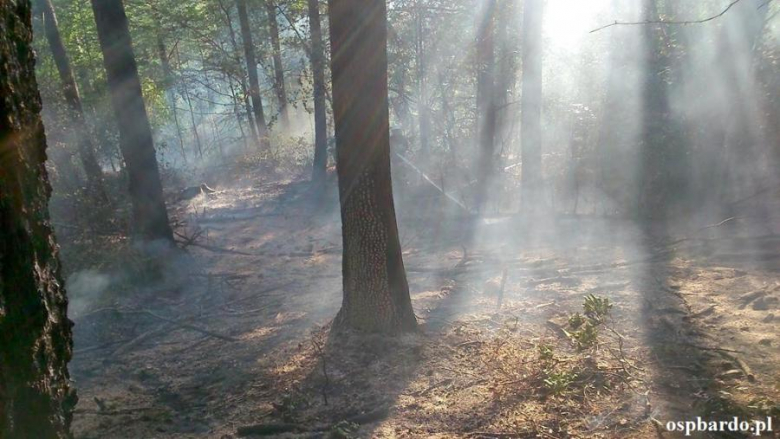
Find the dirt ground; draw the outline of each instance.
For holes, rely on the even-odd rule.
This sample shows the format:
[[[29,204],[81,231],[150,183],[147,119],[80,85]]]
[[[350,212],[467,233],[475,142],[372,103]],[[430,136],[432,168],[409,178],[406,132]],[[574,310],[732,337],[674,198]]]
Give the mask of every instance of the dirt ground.
[[[183,255],[163,255],[167,265],[160,281],[124,294],[103,293],[102,299],[74,313],[75,355],[70,368],[80,397],[73,426],[77,438],[233,438],[238,436],[424,438],[623,438],[682,437],[665,431],[666,422],[739,417],[750,420],[774,416],[776,433],[780,426],[780,236],[746,237],[739,225],[729,223],[665,239],[663,231],[645,230],[625,220],[559,218],[543,231],[528,232],[527,222],[515,217],[437,220],[435,201],[424,212],[399,202],[401,237],[414,307],[421,325],[419,333],[398,338],[330,336],[328,326],[341,301],[341,239],[335,188],[314,204],[304,182],[256,183],[250,178],[232,184],[214,184],[216,192],[174,205],[183,243],[191,240]],[[570,315],[583,311],[583,302],[588,294],[609,299],[612,309],[592,345],[580,348],[571,341]],[[746,435],[719,433],[711,437],[742,437]]]

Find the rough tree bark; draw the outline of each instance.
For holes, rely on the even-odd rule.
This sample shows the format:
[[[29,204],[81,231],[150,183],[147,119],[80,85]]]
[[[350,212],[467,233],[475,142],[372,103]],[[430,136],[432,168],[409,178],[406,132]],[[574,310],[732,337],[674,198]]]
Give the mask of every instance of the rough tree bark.
[[[286,89],[284,79],[284,73],[280,43],[279,32],[276,9],[276,2],[272,0],[265,0],[268,18],[269,30],[273,54],[273,59],[275,79],[274,86],[277,98],[280,117],[283,126],[289,126],[289,120]]]
[[[521,182],[521,202],[524,210],[528,212],[541,207],[542,197],[541,123],[542,79],[542,34],[543,0],[525,0],[523,16],[523,31],[521,53],[522,59],[521,96],[521,157],[522,161]]]
[[[322,187],[325,181],[327,162],[327,130],[326,107],[325,60],[320,19],[319,0],[308,0],[308,11],[311,39],[311,61],[313,80],[314,113],[315,125],[315,150],[312,175],[312,181],[316,187]]]
[[[165,205],[151,129],[145,107],[127,20],[122,0],[91,0],[92,7],[95,18],[98,36],[103,56],[109,90],[120,136],[120,147],[126,166],[129,182],[129,188],[133,209],[133,219],[136,232],[145,239],[152,240],[164,239],[173,243],[173,235]]]
[[[337,167],[342,220],[343,258],[343,304],[333,324],[336,330],[348,328],[364,332],[394,333],[415,330],[416,319],[412,309],[398,234],[393,201],[390,167],[388,90],[387,81],[387,24],[385,0],[329,0],[332,84],[337,153]]]
[[[41,104],[35,77],[35,61],[32,46],[31,10],[29,1],[0,2],[0,368],[0,438],[68,438],[73,409],[77,399],[69,384],[67,365],[72,353],[71,323],[66,315],[67,301],[60,272],[57,250],[49,220],[47,206],[51,191],[44,163],[46,159],[46,142],[40,114]]]
[[[268,130],[264,114],[262,101],[260,92],[255,53],[247,11],[247,7],[246,0],[236,0],[236,4],[238,12],[241,33],[247,66],[249,81],[249,93],[251,97],[254,112],[257,131],[263,148],[270,148],[270,142]]]
[[[90,138],[85,119],[78,87],[76,83],[68,56],[60,34],[57,20],[54,8],[50,0],[38,0],[38,7],[42,12],[44,19],[45,34],[60,77],[63,95],[68,106],[73,130],[79,138],[79,157],[86,175],[88,192],[104,203],[108,202],[108,197],[104,186],[102,170],[96,158],[94,146]]]

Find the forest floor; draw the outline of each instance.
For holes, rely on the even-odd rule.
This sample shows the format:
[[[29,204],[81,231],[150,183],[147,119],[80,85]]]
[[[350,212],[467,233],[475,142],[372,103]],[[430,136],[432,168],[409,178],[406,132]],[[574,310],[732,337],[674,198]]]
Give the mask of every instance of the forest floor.
[[[174,205],[186,249],[182,256],[161,255],[168,265],[158,281],[118,293],[118,274],[107,274],[85,302],[74,296],[75,354],[70,367],[80,399],[73,422],[76,438],[282,437],[535,438],[622,438],[681,437],[665,431],[666,422],[739,416],[746,421],[774,416],[777,432],[780,425],[780,237],[749,238],[735,228],[722,237],[725,225],[697,231],[686,237],[662,238],[627,221],[561,218],[542,232],[525,233],[523,220],[510,216],[488,220],[435,220],[435,208],[407,209],[402,198],[398,206],[402,243],[414,308],[420,323],[420,333],[396,338],[374,336],[330,338],[328,325],[341,304],[341,238],[335,187],[315,206],[304,182],[262,182],[248,178],[231,184],[214,182],[216,192]],[[587,332],[571,318],[591,294],[597,299],[608,298],[613,308]]]

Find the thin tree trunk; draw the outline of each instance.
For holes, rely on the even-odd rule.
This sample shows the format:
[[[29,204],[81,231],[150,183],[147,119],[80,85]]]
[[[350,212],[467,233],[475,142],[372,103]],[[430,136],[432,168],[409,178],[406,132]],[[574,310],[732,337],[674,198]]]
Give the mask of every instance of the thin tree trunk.
[[[265,0],[268,18],[269,31],[273,53],[273,59],[275,78],[274,87],[278,102],[278,107],[281,120],[283,126],[289,127],[289,120],[286,89],[284,79],[284,73],[277,18],[276,5],[274,0]]]
[[[185,101],[187,102],[189,111],[191,124],[198,151],[199,156],[202,160],[203,156],[203,149],[200,135],[198,130],[193,107],[190,94],[189,95],[188,87],[183,87]]]
[[[495,22],[496,0],[486,0],[483,16],[478,33],[477,50],[478,54],[477,107],[478,134],[480,149],[480,155],[477,174],[478,182],[476,194],[476,206],[480,211],[484,206],[485,200],[494,172],[494,164],[496,129],[496,118],[497,112],[495,82]]]
[[[33,46],[30,1],[2,1],[0,5],[0,23],[4,24],[0,37],[0,136],[3,142],[0,157],[0,438],[70,438],[69,428],[77,398],[74,390],[70,387],[67,366],[72,354],[71,322],[67,318],[67,304],[54,237],[50,226],[47,203],[51,191],[45,166],[46,154],[46,141],[40,116],[41,104],[35,76],[35,58]]]
[[[163,69],[164,81],[163,79],[166,94],[173,117],[183,161],[187,164],[187,157],[183,138],[183,134],[178,115],[178,111],[176,105],[176,94],[174,86],[174,78],[166,46],[162,35],[158,29],[157,36],[157,43],[158,55]],[[157,21],[158,27],[160,26],[159,19]]]
[[[542,152],[541,118],[542,84],[542,34],[543,0],[525,0],[523,16],[522,63],[521,110],[521,154],[522,164],[521,187],[521,202],[524,210],[529,212],[542,207]]]
[[[125,11],[121,0],[91,0],[108,82],[108,87],[120,134],[120,147],[127,169],[130,194],[133,206],[133,219],[138,233],[143,237],[150,240],[163,239],[173,243],[173,235],[166,209],[150,124],[144,104],[143,97]]]
[[[263,110],[262,98],[261,99],[255,54],[247,11],[246,0],[236,0],[240,26],[247,67],[249,82],[249,94],[251,98],[253,107],[257,131],[263,149],[270,149],[270,142],[268,130]]]
[[[248,148],[248,140],[243,126],[243,122],[239,108],[239,101],[232,78],[228,75],[225,76],[228,82],[232,98],[234,103],[233,108],[237,123],[241,136],[241,138],[245,148]]]
[[[244,73],[239,55],[238,56],[239,50],[230,12],[230,9],[228,8],[220,1],[219,3],[225,14],[231,43],[235,57],[236,66],[240,72],[239,84],[241,88],[241,99],[244,104],[244,110],[247,116],[251,134],[255,145],[260,145],[260,140],[254,120],[254,116],[249,99],[249,93]]]
[[[425,46],[426,36],[424,33],[425,28],[423,10],[420,6],[420,0],[416,1],[416,56],[418,96],[418,117],[420,141],[420,151],[422,161],[427,162],[430,155],[429,145],[430,135],[430,121],[429,117],[427,85],[426,81]]]
[[[313,80],[314,113],[315,125],[315,149],[312,178],[313,183],[318,187],[322,187],[325,180],[327,163],[327,125],[325,88],[325,60],[320,19],[319,0],[308,0],[308,10],[311,39],[311,60]]]
[[[77,84],[75,80],[68,56],[60,35],[56,15],[51,0],[38,0],[39,6],[43,12],[45,32],[61,80],[63,95],[70,110],[69,114],[74,131],[79,140],[79,157],[85,171],[89,192],[103,202],[108,202],[108,198],[103,181],[103,172],[96,158],[94,146],[91,140],[85,121],[84,113]]]
[[[387,333],[410,331],[416,329],[416,319],[412,308],[399,240],[393,200],[390,165],[388,90],[387,85],[387,24],[385,0],[329,0],[333,98],[337,151],[337,166],[341,209],[343,246],[343,304],[334,322],[334,328]]]

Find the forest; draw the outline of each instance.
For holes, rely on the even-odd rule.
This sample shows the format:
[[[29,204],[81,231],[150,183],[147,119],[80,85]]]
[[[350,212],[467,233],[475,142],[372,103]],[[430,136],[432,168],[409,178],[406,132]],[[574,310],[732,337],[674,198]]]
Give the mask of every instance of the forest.
[[[0,0],[0,439],[233,438],[780,438],[780,1],[765,0]]]

